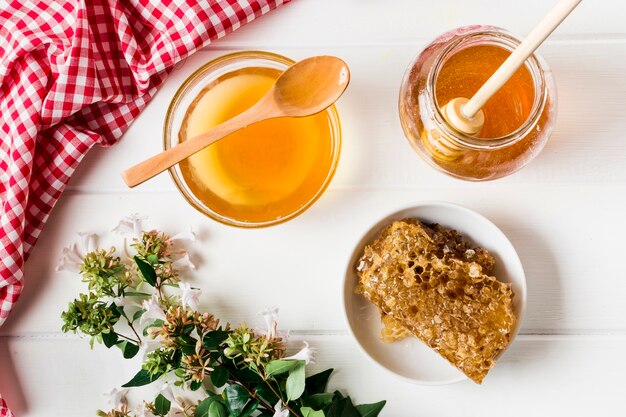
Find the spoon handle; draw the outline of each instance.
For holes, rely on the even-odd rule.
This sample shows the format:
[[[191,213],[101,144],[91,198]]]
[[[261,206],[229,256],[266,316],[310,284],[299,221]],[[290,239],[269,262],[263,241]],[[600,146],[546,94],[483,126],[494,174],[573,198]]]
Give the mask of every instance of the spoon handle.
[[[185,141],[146,160],[129,168],[122,173],[122,177],[128,187],[134,187],[148,180],[208,146],[230,134],[254,123],[274,117],[272,114],[257,103],[246,111],[212,128],[208,131]]]

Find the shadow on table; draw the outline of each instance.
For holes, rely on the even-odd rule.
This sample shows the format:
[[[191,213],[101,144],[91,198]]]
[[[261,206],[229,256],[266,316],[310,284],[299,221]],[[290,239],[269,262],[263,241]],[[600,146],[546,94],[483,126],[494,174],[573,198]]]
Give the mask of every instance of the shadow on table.
[[[556,259],[551,249],[531,224],[524,224],[524,218],[507,219],[500,227],[514,245],[522,262],[525,272],[527,284],[527,306],[524,320],[520,333],[528,335],[558,333],[563,321],[562,292],[562,279]]]
[[[545,172],[549,175],[556,170],[570,174],[575,178],[580,177],[580,172],[591,172],[596,174],[608,166],[619,164],[623,154],[619,139],[623,124],[622,112],[624,107],[619,104],[626,93],[626,82],[621,71],[608,69],[605,64],[597,64],[588,51],[587,59],[577,62],[575,72],[555,58],[553,67],[558,91],[558,114],[555,129],[545,148],[532,163],[532,169]],[[604,149],[604,159],[593,158],[599,151]],[[616,181],[622,179],[607,177],[606,181]],[[618,151],[612,154],[605,151],[610,149]],[[581,75],[590,83],[581,82]],[[572,54],[581,54],[572,50]]]
[[[17,416],[24,414],[28,411],[26,399],[16,370],[13,363],[11,353],[9,347],[9,339],[5,337],[0,337],[0,394],[7,403],[13,413]]]
[[[51,293],[50,287],[54,285],[67,285],[60,278],[55,268],[62,253],[55,253],[55,236],[62,236],[61,230],[72,228],[72,219],[64,215],[67,209],[66,199],[62,196],[52,213],[38,241],[25,265],[24,272],[24,280],[25,284],[21,295],[5,324],[0,329],[0,334],[10,335],[18,332],[23,321],[36,310],[36,303],[45,302],[41,300]],[[75,294],[68,294],[67,301],[71,300]],[[61,311],[59,309],[59,330],[61,325],[60,317]],[[64,302],[63,307],[68,306]],[[37,262],[32,261],[37,258]]]

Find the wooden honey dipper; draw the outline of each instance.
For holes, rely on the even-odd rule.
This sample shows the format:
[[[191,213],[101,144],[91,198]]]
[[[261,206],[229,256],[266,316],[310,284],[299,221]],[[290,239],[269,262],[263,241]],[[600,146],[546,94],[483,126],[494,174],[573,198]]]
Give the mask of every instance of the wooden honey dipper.
[[[488,101],[515,73],[545,40],[578,5],[583,0],[561,0],[519,45],[496,71],[474,95],[471,99],[458,97],[452,100],[441,108],[441,112],[448,123],[456,129],[469,135],[475,135],[479,133],[484,125],[485,117],[482,108]]]

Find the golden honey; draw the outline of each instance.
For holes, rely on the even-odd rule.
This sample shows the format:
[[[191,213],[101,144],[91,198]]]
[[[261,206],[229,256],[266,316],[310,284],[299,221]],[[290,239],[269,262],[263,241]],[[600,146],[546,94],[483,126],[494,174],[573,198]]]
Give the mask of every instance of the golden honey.
[[[453,99],[460,97],[471,98],[509,56],[511,52],[499,46],[491,45],[475,45],[462,50],[451,56],[442,66],[437,77],[435,89],[437,104],[440,108],[444,106]],[[522,66],[500,90],[494,94],[482,109],[485,116],[485,123],[482,130],[475,136],[481,138],[498,138],[509,134],[520,128],[528,118],[533,106],[535,91],[533,79],[526,66]]]
[[[185,182],[195,197],[219,216],[229,219],[239,224],[261,224],[285,218],[302,209],[323,190],[334,170],[336,146],[330,110],[313,116],[302,118],[282,118],[263,121],[245,128],[226,137],[180,163],[180,171]],[[274,68],[258,67],[246,67],[225,74],[204,88],[187,109],[179,134],[181,142],[200,134],[246,110],[254,104],[268,91],[282,71]]]
[[[453,98],[471,98],[519,44],[519,40],[500,28],[487,26],[466,26],[447,32],[428,45],[409,67],[405,75],[400,92],[399,109],[402,126],[408,140],[419,155],[438,170],[457,178],[474,181],[493,180],[513,173],[534,159],[545,145],[553,130],[556,118],[556,89],[551,71],[543,59],[535,52],[514,75],[484,106],[485,125],[477,135],[467,135],[450,126],[441,113],[441,109]]]

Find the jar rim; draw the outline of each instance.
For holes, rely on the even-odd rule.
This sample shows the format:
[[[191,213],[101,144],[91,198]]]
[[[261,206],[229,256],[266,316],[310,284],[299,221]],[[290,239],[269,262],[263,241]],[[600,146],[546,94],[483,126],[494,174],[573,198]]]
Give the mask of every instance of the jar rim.
[[[460,131],[448,123],[442,113],[436,97],[436,80],[443,65],[449,57],[479,41],[488,41],[492,44],[511,50],[515,49],[521,42],[520,40],[504,29],[491,26],[481,26],[469,31],[465,31],[462,35],[450,42],[440,53],[436,59],[436,63],[430,68],[427,79],[427,93],[431,107],[433,119],[444,135],[456,145],[465,148],[481,150],[492,150],[510,146],[525,137],[537,124],[545,108],[548,96],[547,85],[544,73],[547,67],[540,55],[536,52],[531,55],[524,64],[528,68],[534,83],[535,93],[532,107],[528,118],[522,125],[509,134],[495,138],[478,138]]]

